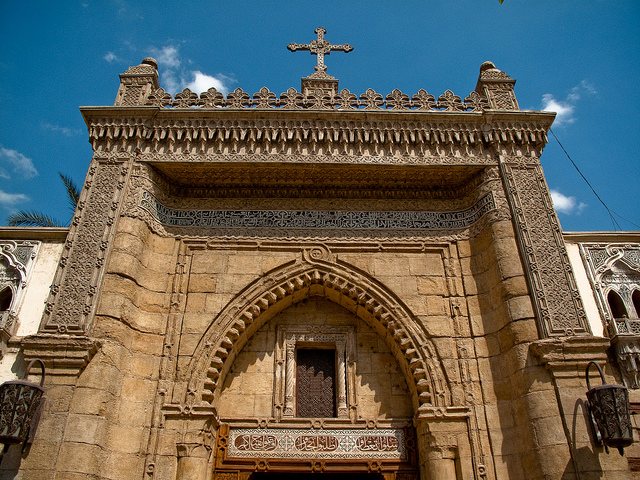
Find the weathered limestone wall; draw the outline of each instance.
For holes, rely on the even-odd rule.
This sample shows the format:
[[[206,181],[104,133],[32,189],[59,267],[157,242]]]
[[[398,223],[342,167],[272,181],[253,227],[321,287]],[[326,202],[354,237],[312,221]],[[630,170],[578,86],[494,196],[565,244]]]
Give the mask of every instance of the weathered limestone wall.
[[[20,466],[24,478],[43,479],[107,479],[142,478],[160,370],[161,359],[170,300],[171,278],[176,262],[175,240],[159,237],[151,233],[143,222],[122,218],[119,222],[105,276],[95,318],[92,337],[99,339],[99,350],[78,378],[57,374],[49,377],[45,410],[33,447]]]
[[[540,474],[538,460],[532,448],[535,444],[531,421],[524,396],[529,392],[529,387],[540,375],[543,383],[548,382],[548,376],[542,368],[531,368],[527,345],[537,338],[537,330],[527,286],[510,221],[505,220],[492,224],[469,243],[469,250],[462,252],[462,268],[479,366],[484,406],[494,457],[497,478],[537,478]],[[545,399],[549,402],[539,414],[553,415],[555,400],[552,396]]]

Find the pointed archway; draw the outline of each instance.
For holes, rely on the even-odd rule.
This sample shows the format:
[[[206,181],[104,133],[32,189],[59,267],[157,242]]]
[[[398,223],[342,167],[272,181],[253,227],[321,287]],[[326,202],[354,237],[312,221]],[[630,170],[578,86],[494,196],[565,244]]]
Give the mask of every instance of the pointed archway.
[[[282,310],[310,296],[322,296],[342,306],[370,325],[385,341],[404,373],[415,411],[422,407],[445,407],[451,405],[450,390],[434,346],[412,314],[396,295],[374,278],[348,264],[336,260],[325,247],[316,247],[303,252],[301,259],[276,268],[238,293],[211,323],[199,342],[188,369],[188,387],[185,400],[187,404],[215,403],[226,375],[237,354],[258,329]]]

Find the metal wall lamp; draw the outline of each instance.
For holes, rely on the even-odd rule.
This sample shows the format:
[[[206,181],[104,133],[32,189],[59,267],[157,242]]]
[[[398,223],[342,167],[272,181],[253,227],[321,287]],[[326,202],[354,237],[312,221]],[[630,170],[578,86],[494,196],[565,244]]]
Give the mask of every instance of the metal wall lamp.
[[[589,418],[597,445],[604,445],[605,451],[609,453],[608,447],[617,448],[620,454],[624,456],[624,448],[630,446],[633,442],[632,428],[629,410],[629,401],[627,388],[621,385],[611,384],[606,384],[601,367],[596,362],[592,361],[586,366],[587,396],[587,414]],[[591,388],[589,378],[589,370],[592,365],[596,366],[601,378],[602,384]]]
[[[33,441],[45,399],[44,394],[45,365],[41,359],[34,359],[27,366],[23,379],[4,382],[0,387],[0,442],[5,445],[0,456],[0,462],[10,445],[23,443],[23,452]],[[27,380],[29,372],[36,361],[40,364],[42,372],[41,380],[39,385]]]

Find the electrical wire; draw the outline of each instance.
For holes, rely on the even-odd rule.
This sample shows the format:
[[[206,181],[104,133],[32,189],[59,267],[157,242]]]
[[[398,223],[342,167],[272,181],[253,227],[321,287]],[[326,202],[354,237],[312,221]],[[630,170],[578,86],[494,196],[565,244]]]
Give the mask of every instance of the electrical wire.
[[[615,216],[633,225],[640,229],[640,225],[624,217],[611,209],[605,202],[597,192],[593,186],[582,172],[576,163],[571,157],[552,129],[549,129],[550,132],[568,159],[581,177],[589,187],[598,200],[604,207],[611,219],[614,229],[619,230],[623,230]]]

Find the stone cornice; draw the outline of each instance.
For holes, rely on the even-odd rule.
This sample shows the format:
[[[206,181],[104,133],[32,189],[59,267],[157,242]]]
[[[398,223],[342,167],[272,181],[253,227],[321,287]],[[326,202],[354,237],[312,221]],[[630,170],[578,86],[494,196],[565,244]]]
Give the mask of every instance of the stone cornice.
[[[535,124],[540,128],[548,129],[555,118],[555,113],[543,111],[525,110],[510,111],[492,110],[463,112],[455,111],[389,110],[269,110],[234,108],[217,109],[213,108],[174,108],[168,109],[155,106],[83,106],[79,108],[88,127],[97,119],[124,119],[128,122],[147,119],[161,120],[166,119],[184,120],[243,119],[253,122],[261,120],[279,119],[316,121],[320,120],[341,121],[400,121],[425,123],[474,124],[526,122]],[[445,129],[447,125],[439,125]]]
[[[505,153],[537,159],[547,141],[546,133],[554,118],[553,114],[541,112],[460,112],[326,111],[286,111],[187,109],[162,109],[155,107],[83,107],[82,112],[89,129],[89,139],[96,153],[158,155],[201,156],[246,154],[296,162],[305,162],[304,158],[311,158],[314,163],[360,163],[382,158],[387,162],[400,160],[404,163],[495,163],[491,146],[499,147]]]
[[[69,231],[69,227],[12,227],[0,226],[0,239],[10,239],[50,241],[51,242],[64,242]]]

